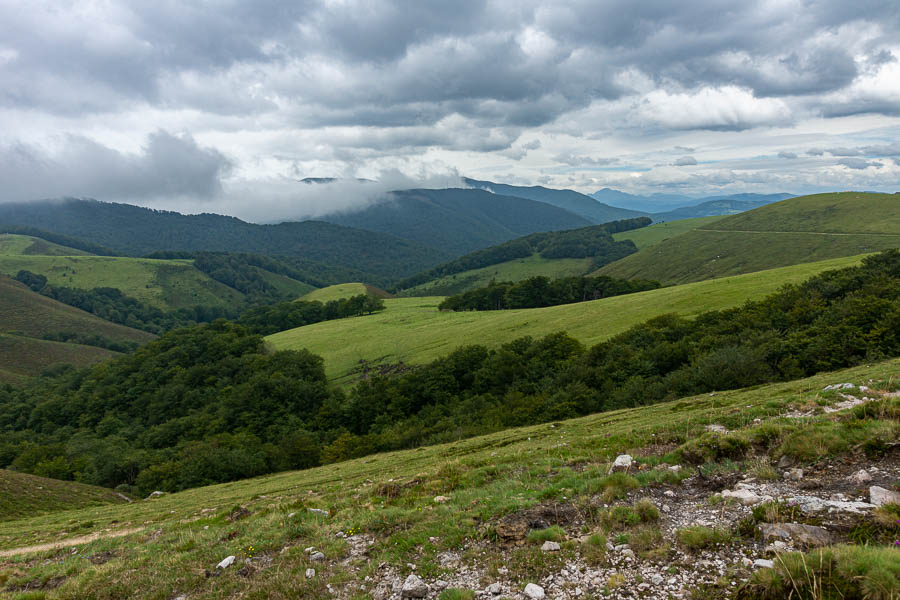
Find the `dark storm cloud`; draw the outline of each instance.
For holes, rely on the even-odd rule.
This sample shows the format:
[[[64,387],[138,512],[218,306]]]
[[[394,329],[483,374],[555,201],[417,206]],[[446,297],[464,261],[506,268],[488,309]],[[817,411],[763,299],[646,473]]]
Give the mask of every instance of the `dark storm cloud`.
[[[615,76],[633,68],[664,84],[745,86],[758,97],[822,93],[845,87],[861,69],[834,30],[844,24],[868,22],[895,27],[900,13],[897,2],[861,2],[850,12],[837,1],[794,7],[749,2],[725,6],[718,0],[648,2],[575,0],[550,5],[533,1],[406,2],[385,0],[373,2],[276,1],[215,3],[152,1],[90,5],[80,10],[7,0],[0,46],[15,50],[16,58],[0,65],[3,104],[67,113],[115,110],[136,99],[157,106],[182,106],[210,112],[264,112],[276,109],[270,100],[222,102],[219,85],[200,85],[208,94],[190,90],[192,77],[221,78],[239,100],[255,86],[262,86],[262,95],[303,107],[311,122],[392,126],[399,120],[432,123],[451,113],[527,126],[540,125],[598,98],[616,98],[627,92]],[[832,109],[863,112],[870,105],[864,102]],[[884,49],[872,47],[871,62],[887,60]],[[382,116],[376,107],[392,107]]]
[[[123,153],[78,136],[67,136],[57,149],[48,149],[20,144],[0,147],[0,180],[4,181],[0,201],[18,201],[65,196],[80,196],[120,200],[142,200],[160,197],[212,199],[221,191],[220,180],[231,168],[229,161],[217,150],[200,147],[190,136],[175,136],[163,131],[150,135],[139,153]]]

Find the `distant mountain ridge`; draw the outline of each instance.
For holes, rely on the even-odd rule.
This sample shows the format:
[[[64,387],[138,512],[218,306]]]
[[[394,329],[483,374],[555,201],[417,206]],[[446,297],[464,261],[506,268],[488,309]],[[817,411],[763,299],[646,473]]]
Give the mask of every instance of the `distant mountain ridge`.
[[[0,205],[0,224],[8,226],[27,226],[85,239],[127,255],[140,256],[165,250],[239,252],[300,257],[317,262],[336,265],[391,278],[408,276],[451,259],[453,255],[437,248],[382,233],[318,221],[288,222],[275,225],[256,225],[233,217],[214,214],[185,215],[175,212],[150,209],[131,205],[72,198],[56,201],[41,201]]]
[[[520,197],[553,205],[585,218],[593,224],[600,224],[620,220],[644,216],[645,212],[610,206],[591,197],[569,189],[554,189],[541,186],[518,186],[464,178],[464,182],[473,188],[487,190],[497,194]]]
[[[795,194],[785,193],[759,194],[753,193],[739,193],[693,197],[684,195],[659,193],[646,196],[632,194],[609,188],[602,188],[589,196],[595,199],[617,207],[644,211],[651,214],[655,222],[688,218],[733,214],[793,197]],[[728,201],[736,202],[730,211],[725,204],[720,204]],[[692,211],[685,210],[692,207],[696,209]],[[718,205],[710,204],[718,201]]]
[[[389,200],[380,202],[358,212],[321,217],[330,223],[394,235],[424,245],[438,248],[454,257],[533,233],[585,227],[593,224],[588,219],[544,202],[492,193],[479,189],[416,189],[391,192]]]

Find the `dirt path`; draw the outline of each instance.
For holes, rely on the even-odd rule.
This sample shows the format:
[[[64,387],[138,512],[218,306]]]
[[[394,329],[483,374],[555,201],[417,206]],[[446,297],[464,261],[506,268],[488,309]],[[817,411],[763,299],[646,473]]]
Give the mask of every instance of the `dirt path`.
[[[91,542],[99,539],[121,537],[144,530],[141,528],[131,528],[111,531],[94,533],[89,535],[66,539],[61,541],[43,544],[22,547],[4,550],[0,550],[0,558],[8,557],[23,554],[57,549],[74,546]]]

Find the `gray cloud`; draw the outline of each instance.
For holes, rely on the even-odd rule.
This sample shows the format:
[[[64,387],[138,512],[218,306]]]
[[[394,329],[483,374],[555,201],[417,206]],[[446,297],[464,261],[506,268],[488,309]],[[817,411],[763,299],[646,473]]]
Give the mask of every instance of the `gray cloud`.
[[[874,161],[870,161],[859,158],[845,158],[837,161],[839,164],[851,169],[859,170],[863,170],[871,167],[880,168],[882,167],[881,163]]]
[[[221,179],[228,174],[232,166],[229,160],[217,150],[200,147],[191,136],[175,136],[161,130],[150,135],[139,153],[123,153],[80,136],[66,136],[57,149],[45,149],[19,143],[0,147],[0,180],[4,181],[0,201],[18,201],[65,196],[80,196],[127,201],[138,201],[161,197],[211,199],[221,191]]]
[[[786,159],[794,159],[799,158],[797,154],[793,152],[783,151],[778,152],[778,157]]]
[[[614,158],[596,158],[589,156],[576,155],[572,153],[564,153],[555,156],[554,160],[560,163],[572,166],[587,167],[600,167],[618,163],[620,159]]]
[[[825,151],[829,153],[833,156],[838,157],[843,157],[858,156],[863,153],[859,150],[854,148],[838,147],[836,148],[830,148]]]
[[[684,156],[675,160],[672,164],[674,166],[692,166],[698,164],[697,160],[692,156]]]
[[[810,148],[806,153],[807,155],[812,156],[823,156],[825,152],[825,150],[818,148]]]

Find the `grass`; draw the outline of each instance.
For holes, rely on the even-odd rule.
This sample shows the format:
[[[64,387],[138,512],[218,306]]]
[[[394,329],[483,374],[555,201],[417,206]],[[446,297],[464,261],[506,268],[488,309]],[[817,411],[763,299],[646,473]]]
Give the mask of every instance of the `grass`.
[[[361,362],[421,364],[445,355],[458,347],[470,344],[485,344],[495,347],[526,335],[537,337],[563,330],[589,347],[652,317],[667,313],[676,313],[689,316],[708,310],[737,306],[749,299],[760,299],[787,283],[798,283],[825,270],[858,264],[861,257],[851,257],[666,288],[594,301],[546,308],[500,311],[438,312],[437,307],[442,297],[402,298],[385,300],[386,310],[373,315],[325,322],[275,334],[266,338],[276,350],[305,348],[324,357],[328,376],[343,384],[353,382]]]
[[[30,517],[50,512],[110,504],[121,504],[127,501],[124,497],[109,489],[72,482],[68,482],[0,469],[0,521]]]
[[[725,217],[664,241],[645,247],[637,253],[603,267],[595,273],[616,277],[655,279],[667,284],[676,284],[746,273],[809,262],[874,252],[888,248],[900,247],[900,199],[895,195],[847,192],[836,194],[822,194],[789,199],[740,214]]]
[[[679,543],[687,549],[693,551],[703,550],[720,544],[729,543],[733,537],[731,533],[726,530],[713,528],[704,526],[690,526],[676,531],[676,537]]]
[[[96,334],[115,341],[125,341],[144,342],[155,338],[152,334],[109,322],[76,308],[64,304],[36,293],[17,281],[0,276],[0,332],[15,333],[19,335],[39,338],[46,334],[63,331],[91,335]]]
[[[724,216],[710,216],[660,223],[634,230],[615,233],[612,237],[617,241],[632,240],[639,250],[678,236],[682,234],[713,223],[722,219]]]
[[[89,253],[69,247],[63,246],[38,238],[30,236],[14,234],[0,234],[0,255],[36,255],[59,256],[84,256],[89,255]]]
[[[403,291],[402,296],[434,296],[451,295],[486,286],[493,280],[517,282],[535,276],[544,276],[554,278],[585,275],[591,268],[592,258],[545,259],[536,253],[529,257],[508,261],[439,278]]]
[[[338,300],[362,294],[382,298],[390,298],[391,294],[373,286],[361,283],[345,283],[328,286],[324,288],[312,290],[299,298],[300,300],[326,302],[334,300]]]
[[[0,334],[0,384],[5,383],[16,385],[24,383],[31,377],[38,375],[47,368],[65,364],[80,367],[85,367],[119,355],[116,353],[99,347],[40,340],[27,337]]]
[[[80,256],[15,256],[0,256],[0,273],[13,277],[22,269],[44,275],[52,285],[89,289],[97,287],[116,287],[127,295],[163,309],[174,309],[199,305],[212,306],[228,306],[240,302],[243,294],[212,279],[195,268],[190,260],[162,260],[120,257]]]
[[[825,385],[846,381],[886,381],[898,373],[900,359],[791,382],[688,398],[652,406],[616,411],[557,423],[514,429],[448,444],[376,455],[305,471],[285,473],[192,490],[126,505],[88,507],[0,523],[0,551],[33,544],[64,541],[92,532],[141,529],[125,536],[78,543],[76,551],[66,548],[0,558],[0,598],[18,598],[29,584],[48,599],[172,598],[184,594],[193,599],[367,597],[375,590],[363,579],[382,564],[405,579],[414,563],[421,578],[436,578],[454,571],[441,565],[439,554],[458,551],[480,564],[509,568],[509,578],[523,582],[554,573],[576,557],[577,545],[556,553],[541,553],[538,546],[527,545],[506,553],[490,540],[498,518],[542,502],[541,493],[550,486],[568,490],[568,500],[587,515],[595,503],[609,463],[618,453],[629,452],[653,465],[663,457],[644,457],[637,451],[661,440],[683,442],[707,423],[722,423],[736,431],[755,427],[754,419],[775,419],[793,404],[813,401]],[[261,565],[240,573],[236,566],[208,579],[204,573],[228,555],[235,555],[242,566],[251,545],[256,559],[272,561],[267,569]],[[335,534],[354,530],[370,542],[366,557],[352,558],[348,541]],[[652,530],[640,527],[629,532],[629,542],[648,546],[659,541]],[[326,554],[327,563],[312,563],[304,549],[312,545]],[[447,503],[435,504],[434,495],[451,488]],[[238,505],[247,513],[242,519],[228,521]],[[309,566],[318,570],[314,579],[302,575]],[[309,507],[328,510],[328,517],[308,511]],[[603,547],[600,536],[586,545]],[[110,557],[107,563],[97,564],[97,556]]]

